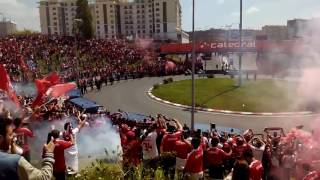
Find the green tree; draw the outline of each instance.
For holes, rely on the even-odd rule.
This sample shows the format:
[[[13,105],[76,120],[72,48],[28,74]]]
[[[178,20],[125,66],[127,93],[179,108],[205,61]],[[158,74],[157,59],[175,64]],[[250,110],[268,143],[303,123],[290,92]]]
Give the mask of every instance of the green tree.
[[[87,0],[77,0],[77,3],[76,19],[80,20],[81,18],[81,22],[77,21],[74,22],[81,37],[86,38],[92,38],[94,35],[92,24],[92,17],[89,5]]]

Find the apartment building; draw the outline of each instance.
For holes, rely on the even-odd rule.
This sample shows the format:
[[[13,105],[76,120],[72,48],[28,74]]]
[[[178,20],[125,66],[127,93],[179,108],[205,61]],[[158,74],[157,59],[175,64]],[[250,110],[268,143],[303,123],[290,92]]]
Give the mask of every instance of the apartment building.
[[[161,41],[168,40],[180,42],[187,42],[189,38],[188,34],[182,31],[181,24],[181,8],[179,0],[96,0],[92,1],[88,1],[93,19],[93,26],[96,38],[123,38],[134,39],[138,38],[147,39],[153,39],[157,41]],[[39,9],[40,13],[41,29],[43,34],[73,35],[75,30],[74,26],[77,22],[75,18],[76,12],[76,0],[41,0]]]
[[[4,21],[0,21],[0,38],[1,36],[5,36],[15,33],[17,31],[17,27],[16,23],[15,23],[11,21],[10,21],[2,20]]]

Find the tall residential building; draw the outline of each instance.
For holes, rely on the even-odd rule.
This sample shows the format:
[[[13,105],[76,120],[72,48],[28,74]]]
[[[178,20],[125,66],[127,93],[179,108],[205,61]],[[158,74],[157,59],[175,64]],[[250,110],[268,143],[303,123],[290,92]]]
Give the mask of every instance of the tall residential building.
[[[134,38],[144,38],[158,40],[162,41],[167,40],[182,42],[188,41],[189,36],[181,29],[181,8],[179,0],[94,0],[89,3],[93,20],[93,26],[95,34],[97,38]],[[69,35],[74,35],[74,29],[76,9],[76,0],[40,0],[40,16],[42,33],[48,34]]]
[[[9,35],[15,33],[17,29],[17,27],[15,23],[11,21],[2,20],[4,21],[0,21],[0,37],[3,36]]]

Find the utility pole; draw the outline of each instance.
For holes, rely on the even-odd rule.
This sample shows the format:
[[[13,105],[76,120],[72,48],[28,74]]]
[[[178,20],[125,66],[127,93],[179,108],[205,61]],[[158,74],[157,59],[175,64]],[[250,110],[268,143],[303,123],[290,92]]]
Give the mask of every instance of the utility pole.
[[[242,0],[240,0],[240,17],[239,32],[239,39],[240,43],[239,41],[240,46],[239,59],[239,79],[238,86],[241,87],[242,85]]]
[[[191,129],[194,130],[194,123],[195,105],[195,72],[195,31],[195,0],[193,0],[193,4],[192,19],[192,83],[191,94],[192,99],[191,114]]]

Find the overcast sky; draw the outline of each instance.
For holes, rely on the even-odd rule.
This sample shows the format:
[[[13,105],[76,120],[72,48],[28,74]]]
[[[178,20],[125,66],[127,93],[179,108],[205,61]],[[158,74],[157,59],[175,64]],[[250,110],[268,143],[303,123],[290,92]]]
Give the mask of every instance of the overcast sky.
[[[307,18],[320,17],[320,0],[243,0],[243,15],[244,13],[243,22],[243,26],[246,28],[254,28],[256,29],[260,28],[264,25],[285,25],[288,19],[301,18]],[[233,24],[233,28],[238,27],[239,19],[239,0],[195,0],[196,4],[196,29],[220,28],[224,26]],[[39,14],[37,0],[0,0],[0,13],[4,14],[4,16],[16,22],[19,29],[27,29],[40,30]],[[183,29],[188,31],[191,30],[192,0],[180,0],[182,7],[182,21]]]

